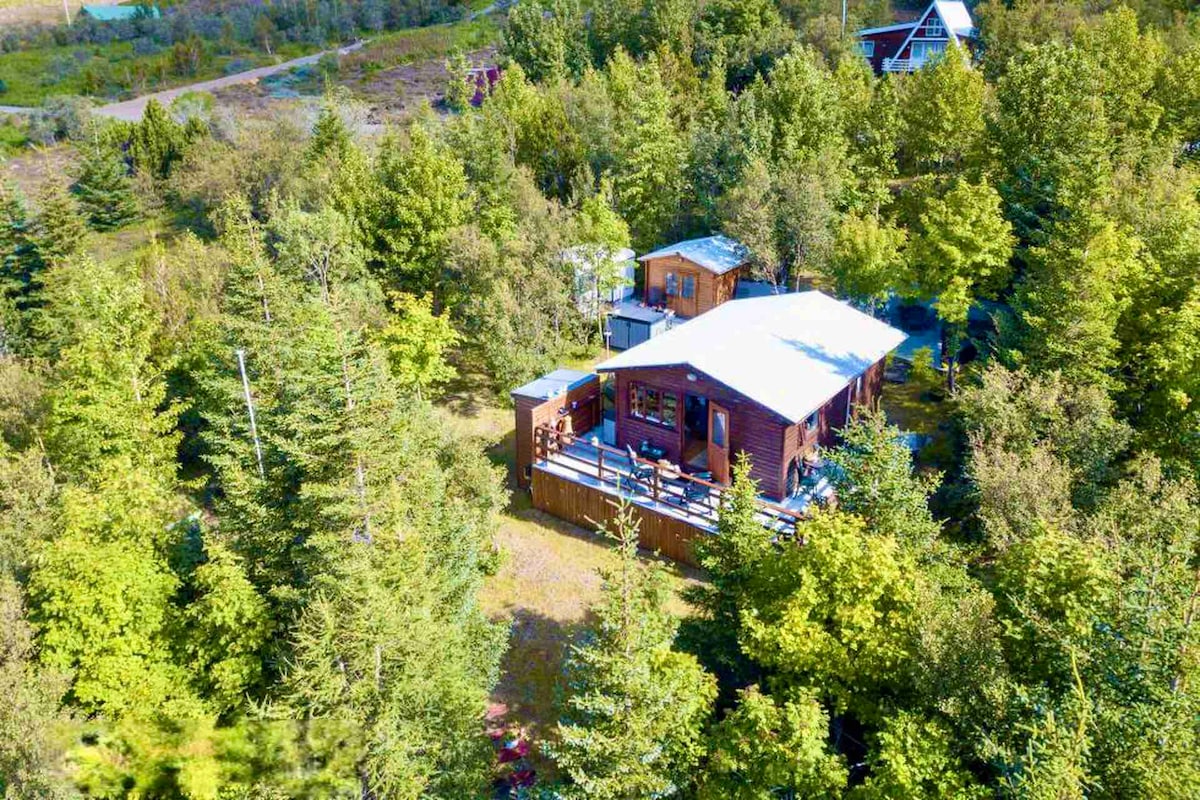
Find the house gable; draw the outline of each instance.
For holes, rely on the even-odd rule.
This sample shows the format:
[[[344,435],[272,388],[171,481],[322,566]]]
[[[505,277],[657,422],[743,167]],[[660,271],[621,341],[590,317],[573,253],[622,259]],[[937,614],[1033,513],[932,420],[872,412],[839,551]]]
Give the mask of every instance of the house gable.
[[[959,0],[934,0],[915,22],[862,30],[857,33],[860,41],[860,49],[877,72],[907,72],[916,70],[949,46],[959,46],[964,38],[973,38],[976,30],[965,5]]]

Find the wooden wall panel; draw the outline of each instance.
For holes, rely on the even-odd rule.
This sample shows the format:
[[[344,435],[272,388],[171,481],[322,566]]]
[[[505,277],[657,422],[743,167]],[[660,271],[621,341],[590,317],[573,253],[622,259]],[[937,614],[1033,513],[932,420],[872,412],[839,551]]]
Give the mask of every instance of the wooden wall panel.
[[[620,370],[616,372],[616,416],[617,446],[622,449],[629,445],[636,449],[643,439],[666,449],[666,458],[675,463],[680,463],[684,442],[683,419],[685,394],[689,393],[706,397],[730,410],[730,453],[734,457],[741,452],[749,453],[752,461],[752,476],[759,481],[760,492],[777,499],[782,497],[785,488],[781,466],[783,454],[784,431],[788,426],[787,421],[767,409],[699,371],[685,366]],[[629,384],[639,381],[650,387],[674,392],[678,395],[679,423],[674,430],[629,416]],[[688,373],[696,375],[697,381],[687,380]]]
[[[534,506],[554,516],[590,530],[596,530],[616,515],[616,498],[596,487],[578,483],[535,466],[532,472],[532,497]],[[639,523],[639,543],[644,550],[656,551],[677,562],[698,566],[690,543],[698,537],[711,534],[681,519],[635,504],[630,505]]]
[[[656,293],[666,302],[666,274],[673,272],[677,274],[683,271],[694,272],[697,277],[695,305],[695,315],[697,316],[734,297],[738,278],[745,271],[745,267],[739,267],[718,276],[706,268],[689,260],[675,255],[645,261],[646,289],[644,297],[648,300]],[[682,316],[693,316],[689,310],[682,311],[672,301],[669,306]]]
[[[574,434],[581,435],[600,424],[601,418],[600,395],[600,384],[598,376],[592,376],[588,382],[562,395],[544,401],[514,395],[515,433],[515,477],[518,487],[527,488],[529,483],[525,476],[527,469],[533,462],[534,448],[534,431],[537,426],[544,424],[556,425],[565,415],[558,413],[563,409],[568,409],[573,402],[577,406],[569,412]]]

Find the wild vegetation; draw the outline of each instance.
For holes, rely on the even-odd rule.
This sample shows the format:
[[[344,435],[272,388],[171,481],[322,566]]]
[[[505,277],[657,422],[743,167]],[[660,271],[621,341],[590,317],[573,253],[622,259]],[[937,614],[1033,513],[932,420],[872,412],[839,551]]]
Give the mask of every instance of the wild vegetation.
[[[356,101],[331,91],[315,124],[222,118],[193,98],[129,124],[62,115],[71,179],[27,199],[12,185],[0,190],[0,784],[10,797],[487,797],[497,772],[482,720],[506,650],[506,626],[484,613],[480,589],[504,560],[492,538],[507,498],[503,474],[437,408],[447,389],[464,385],[494,396],[598,344],[598,326],[575,303],[565,247],[598,254],[722,229],[748,245],[757,277],[783,287],[816,285],[867,308],[893,296],[931,303],[946,331],[941,395],[939,445],[917,464],[885,417],[863,413],[828,457],[840,500],[776,542],[753,519],[755,488],[741,459],[717,535],[699,545],[705,579],[689,589],[690,614],[678,619],[659,568],[638,558],[629,522],[616,526],[617,554],[560,677],[560,719],[544,746],[550,775],[520,796],[548,798],[1186,798],[1199,794],[1200,566],[1200,20],[1165,1],[1107,8],[1047,0],[982,3],[975,63],[956,50],[912,76],[875,77],[821,3],[664,2],[541,0],[512,7],[503,36],[504,75],[478,108],[464,59],[453,59],[445,103],[379,135],[361,133]],[[888,19],[883,3],[851,5],[852,22]],[[118,238],[140,224],[149,232],[132,251]]]

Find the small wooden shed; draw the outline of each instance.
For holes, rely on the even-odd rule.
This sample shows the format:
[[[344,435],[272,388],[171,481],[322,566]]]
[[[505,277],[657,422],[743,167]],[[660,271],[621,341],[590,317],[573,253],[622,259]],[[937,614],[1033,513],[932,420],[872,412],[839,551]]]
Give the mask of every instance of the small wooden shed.
[[[645,301],[653,306],[663,306],[683,318],[695,317],[725,302],[734,298],[739,277],[747,270],[747,251],[739,242],[724,236],[716,235],[681,242],[664,247],[642,256],[638,260],[645,264]]]
[[[539,425],[548,424],[560,431],[582,435],[600,424],[601,418],[600,382],[597,374],[568,369],[557,369],[510,392],[515,411],[515,464],[517,485],[524,489],[529,486],[534,450],[534,431]]]

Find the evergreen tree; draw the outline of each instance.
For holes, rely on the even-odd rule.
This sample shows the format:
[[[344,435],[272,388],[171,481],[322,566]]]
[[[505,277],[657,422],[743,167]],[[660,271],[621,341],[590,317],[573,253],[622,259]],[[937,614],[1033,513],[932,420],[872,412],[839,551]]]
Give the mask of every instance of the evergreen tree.
[[[29,237],[33,267],[26,291],[29,296],[28,305],[36,305],[32,296],[38,292],[41,283],[40,272],[53,265],[67,261],[83,253],[88,242],[88,230],[77,203],[72,196],[60,187],[48,184],[37,197],[37,212],[33,220]]]
[[[676,220],[682,201],[685,147],[670,116],[670,96],[662,78],[659,62],[653,57],[641,66],[633,66],[624,52],[618,51],[609,66],[611,94],[616,108],[623,110],[617,131],[617,162],[614,172],[614,188],[619,212],[623,218],[629,220],[633,244],[636,249],[647,250],[666,236]],[[614,76],[622,72],[632,73],[617,80]],[[633,78],[627,86],[624,77]]]
[[[80,207],[95,230],[108,230],[122,227],[137,218],[137,203],[124,159],[117,151],[98,143],[86,150],[71,190],[77,196]]]
[[[863,517],[873,532],[893,537],[920,553],[929,549],[938,535],[938,526],[929,511],[928,498],[939,482],[940,475],[917,477],[913,472],[912,455],[901,439],[901,430],[887,423],[882,411],[856,415],[841,431],[841,445],[830,450],[826,456],[840,508]]]
[[[129,153],[134,169],[156,178],[165,178],[170,172],[174,164],[181,159],[189,139],[183,127],[176,123],[157,100],[151,99],[145,107],[141,120],[131,126]]]
[[[603,598],[594,610],[597,621],[581,644],[573,646],[567,670],[563,710],[552,755],[559,768],[572,779],[567,796],[598,800],[674,796],[684,791],[692,779],[691,771],[702,754],[701,728],[716,694],[715,684],[692,656],[671,649],[678,621],[664,608],[666,588],[661,568],[640,563],[637,554],[637,527],[627,506],[619,511],[615,524],[620,560],[616,569],[603,571]]]

